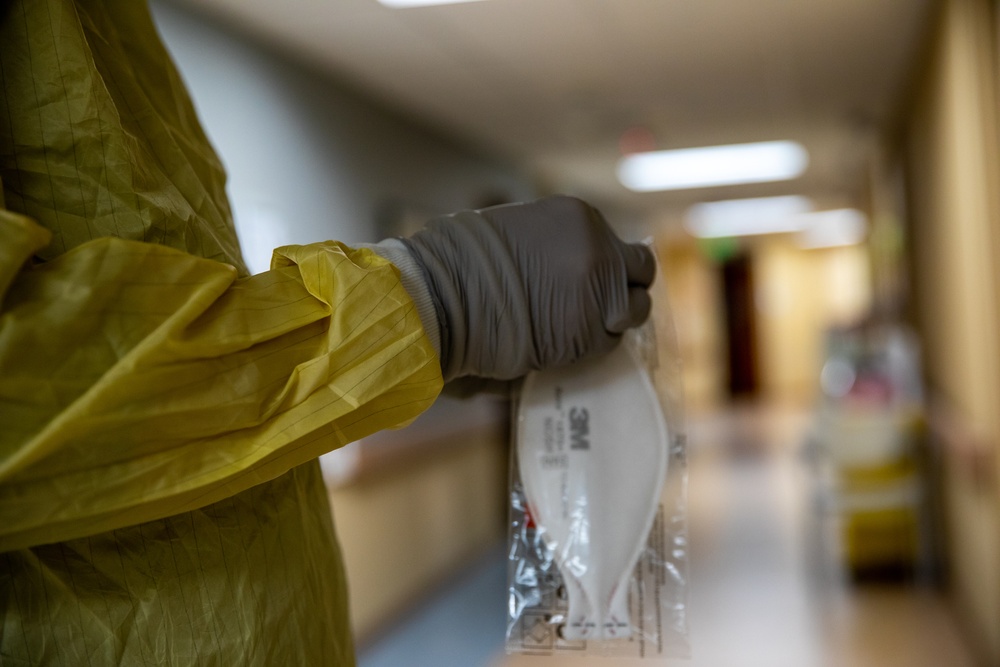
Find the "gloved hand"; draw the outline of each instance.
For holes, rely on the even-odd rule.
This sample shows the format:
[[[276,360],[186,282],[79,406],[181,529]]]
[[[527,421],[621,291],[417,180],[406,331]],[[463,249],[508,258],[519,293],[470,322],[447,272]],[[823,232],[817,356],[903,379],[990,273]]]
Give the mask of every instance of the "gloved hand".
[[[439,320],[442,371],[446,380],[469,375],[505,380],[519,377],[531,370],[561,365],[611,350],[626,330],[643,322],[651,309],[648,288],[656,274],[652,251],[640,244],[626,244],[616,237],[599,212],[581,200],[560,195],[524,204],[505,205],[474,211],[464,211],[433,220],[411,237],[401,240],[423,273]]]

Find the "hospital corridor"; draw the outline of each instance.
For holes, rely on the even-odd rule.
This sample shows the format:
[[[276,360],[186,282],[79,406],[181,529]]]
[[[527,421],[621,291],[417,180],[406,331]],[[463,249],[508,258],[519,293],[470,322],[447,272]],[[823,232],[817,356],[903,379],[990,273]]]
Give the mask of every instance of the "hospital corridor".
[[[718,665],[905,667],[976,666],[947,598],[928,584],[891,580],[859,586],[850,582],[838,556],[836,531],[815,494],[815,472],[802,445],[810,416],[800,409],[754,406],[731,409],[692,420],[690,436],[695,443],[690,454],[691,617],[691,660],[669,660],[655,664],[703,666]],[[391,631],[360,652],[360,664],[381,667],[404,664],[509,666],[635,664],[642,662],[562,657],[558,659],[504,655],[503,644],[504,614],[494,604],[505,588],[504,554],[497,549],[474,561],[458,578],[398,620]]]
[[[1000,0],[343,0],[283,3],[264,0],[147,0],[119,13],[91,0],[15,0],[0,11],[0,222],[20,254],[0,250],[0,664],[322,664],[370,667],[1000,667]],[[44,280],[83,261],[53,286]]]

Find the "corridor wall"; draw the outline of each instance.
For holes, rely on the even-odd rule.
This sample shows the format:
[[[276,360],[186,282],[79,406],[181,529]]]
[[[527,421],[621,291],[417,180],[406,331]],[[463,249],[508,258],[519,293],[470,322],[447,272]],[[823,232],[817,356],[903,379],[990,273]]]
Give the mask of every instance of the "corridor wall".
[[[954,595],[971,639],[980,650],[985,664],[1000,664],[1000,446],[1000,276],[1000,147],[997,128],[996,5],[992,0],[945,0],[941,4],[923,70],[904,125],[902,146],[908,184],[911,304],[912,317],[924,340],[926,374],[932,399],[931,428],[943,448],[947,551]]]

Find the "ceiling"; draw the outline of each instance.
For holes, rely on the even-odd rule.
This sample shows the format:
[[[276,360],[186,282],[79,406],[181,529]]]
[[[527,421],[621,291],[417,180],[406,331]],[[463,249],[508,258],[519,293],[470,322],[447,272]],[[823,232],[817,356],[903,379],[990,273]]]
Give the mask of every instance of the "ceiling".
[[[778,194],[807,194],[824,206],[861,205],[866,163],[880,132],[891,117],[912,69],[932,0],[496,0],[408,9],[389,9],[372,0],[338,0],[279,3],[268,0],[199,0],[197,6],[332,72],[398,108],[526,166],[549,189],[571,192],[638,211],[680,210],[698,200]],[[781,139],[799,140],[810,151],[810,165],[804,176],[792,182],[659,193],[630,194],[614,177],[623,133],[634,126],[644,130],[632,133],[661,149]]]

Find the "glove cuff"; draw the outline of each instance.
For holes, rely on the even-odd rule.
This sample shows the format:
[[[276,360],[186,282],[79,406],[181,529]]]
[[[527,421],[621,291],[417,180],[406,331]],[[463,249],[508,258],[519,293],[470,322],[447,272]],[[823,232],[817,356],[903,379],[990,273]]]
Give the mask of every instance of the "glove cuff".
[[[439,312],[441,308],[435,301],[428,287],[426,272],[404,243],[398,239],[387,239],[375,244],[358,244],[357,247],[366,248],[393,264],[399,271],[402,285],[413,301],[424,329],[441,362],[442,368],[445,368],[445,361],[442,356],[443,350],[447,349],[442,343],[442,318]]]
[[[432,220],[411,237],[401,239],[425,272],[428,287],[436,306],[440,322],[442,350],[442,370],[445,381],[468,375],[504,380],[515,378],[538,366],[531,331],[531,315],[517,265],[504,238],[492,224],[477,211],[461,211],[449,216]]]

